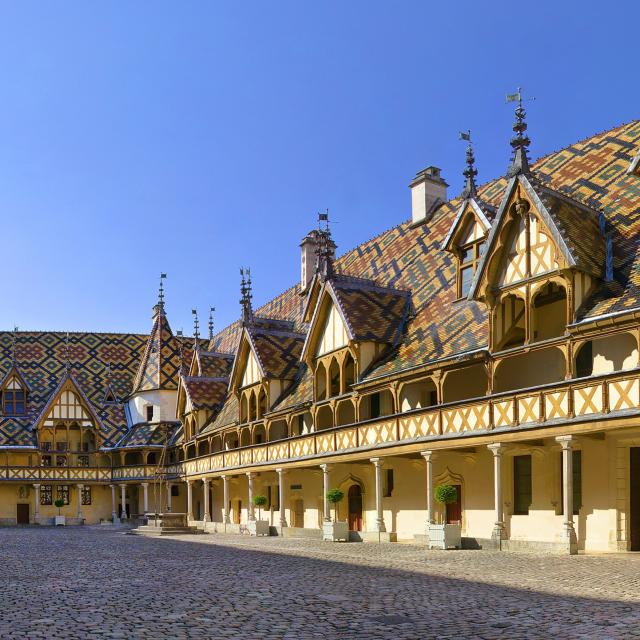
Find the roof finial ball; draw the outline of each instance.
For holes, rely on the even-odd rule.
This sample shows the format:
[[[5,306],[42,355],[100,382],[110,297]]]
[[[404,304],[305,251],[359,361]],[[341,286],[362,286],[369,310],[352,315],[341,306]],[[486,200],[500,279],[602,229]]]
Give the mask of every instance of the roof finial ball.
[[[506,102],[519,102],[515,110],[515,121],[513,126],[513,130],[515,134],[510,143],[513,150],[513,154],[512,161],[507,174],[510,177],[520,174],[524,174],[529,172],[528,148],[531,142],[529,137],[524,133],[527,129],[527,123],[525,122],[526,112],[523,106],[522,89],[518,88],[517,92],[506,96]]]
[[[466,132],[459,132],[459,139],[467,141],[466,158],[466,167],[463,174],[466,179],[465,186],[462,193],[462,198],[467,199],[474,198],[477,194],[477,190],[475,181],[475,177],[479,174],[475,166],[475,160],[471,138],[471,129]]]

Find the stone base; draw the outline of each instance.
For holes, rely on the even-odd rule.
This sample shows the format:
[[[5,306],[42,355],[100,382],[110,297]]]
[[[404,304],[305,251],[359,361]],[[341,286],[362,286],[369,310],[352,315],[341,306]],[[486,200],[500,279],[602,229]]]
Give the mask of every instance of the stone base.
[[[322,540],[322,530],[320,529],[301,528],[293,527],[285,527],[277,530],[281,533],[282,537],[302,538],[315,539]]]
[[[513,540],[500,540],[500,549],[504,551],[534,552],[538,553],[561,554],[578,554],[577,544],[571,544],[561,541],[557,542],[537,541]]]
[[[174,535],[192,534],[203,533],[194,526],[187,526],[187,518],[185,513],[172,513],[154,514],[148,514],[147,520],[147,524],[132,528],[128,533],[134,535],[146,535],[151,536]]]
[[[249,520],[247,527],[249,532],[251,536],[269,536],[269,525],[268,521],[264,520]]]
[[[350,531],[350,541],[375,542],[397,542],[397,536],[396,532],[365,531],[360,532]]]

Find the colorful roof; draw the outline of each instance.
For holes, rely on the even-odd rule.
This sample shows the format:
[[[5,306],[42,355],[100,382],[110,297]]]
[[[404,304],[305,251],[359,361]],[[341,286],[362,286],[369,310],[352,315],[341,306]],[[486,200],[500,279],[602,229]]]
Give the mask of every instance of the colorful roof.
[[[223,402],[226,396],[228,387],[228,377],[223,377],[182,376],[182,382],[192,407],[194,410],[205,409],[215,409]]]

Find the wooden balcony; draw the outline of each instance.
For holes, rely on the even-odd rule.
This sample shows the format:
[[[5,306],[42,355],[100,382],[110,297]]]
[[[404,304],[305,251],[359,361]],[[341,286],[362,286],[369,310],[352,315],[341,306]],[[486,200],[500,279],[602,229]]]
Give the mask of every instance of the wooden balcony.
[[[423,441],[442,440],[466,433],[487,434],[497,430],[503,433],[515,428],[536,428],[627,415],[640,411],[640,368],[621,372],[568,381],[410,411],[356,424],[337,427],[277,441],[225,451],[189,460],[174,466],[173,474],[191,476],[237,468],[252,467],[316,457]]]
[[[88,482],[112,482],[112,468],[80,467],[44,467],[6,466],[0,468],[0,480],[27,482],[30,483],[48,482],[52,481],[59,482],[77,483]]]

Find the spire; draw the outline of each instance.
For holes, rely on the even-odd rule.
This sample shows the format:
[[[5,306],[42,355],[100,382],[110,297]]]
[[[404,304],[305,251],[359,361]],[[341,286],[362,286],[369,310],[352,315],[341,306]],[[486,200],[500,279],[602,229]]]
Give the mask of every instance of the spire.
[[[323,212],[318,212],[318,232],[316,248],[316,271],[324,281],[333,275],[333,260],[335,256],[335,250],[336,246],[331,237],[328,209]]]
[[[164,289],[163,280],[166,279],[167,275],[166,273],[161,273],[160,276],[158,297],[158,301],[154,309],[154,317],[156,313],[160,313],[164,315],[165,311],[164,302]]]
[[[14,326],[12,334],[12,361],[14,366],[16,365],[17,359],[17,338],[18,326]]]
[[[466,167],[463,174],[466,179],[465,186],[462,193],[462,197],[466,199],[475,198],[477,194],[475,179],[478,173],[477,169],[475,167],[475,160],[471,138],[471,129],[466,132],[459,132],[459,139],[467,141],[466,160]]]
[[[209,340],[212,340],[214,336],[214,317],[215,307],[210,307],[210,309],[208,323]]]
[[[192,309],[193,320],[194,326],[194,345],[195,349],[199,349],[199,339],[200,335],[199,330],[199,321],[197,309]]]
[[[517,93],[513,94],[507,96],[507,101],[512,102],[517,101],[518,105],[515,110],[515,115],[516,119],[513,128],[515,134],[510,143],[513,150],[513,155],[511,164],[507,173],[508,176],[512,176],[529,173],[528,148],[530,144],[530,139],[525,133],[527,129],[527,125],[525,121],[526,116],[526,112],[523,106],[522,92],[519,87]]]
[[[251,323],[253,319],[252,302],[251,304],[252,296],[252,286],[250,268],[240,268],[241,282],[241,298],[240,303],[242,308],[241,315],[241,319],[244,326]]]

